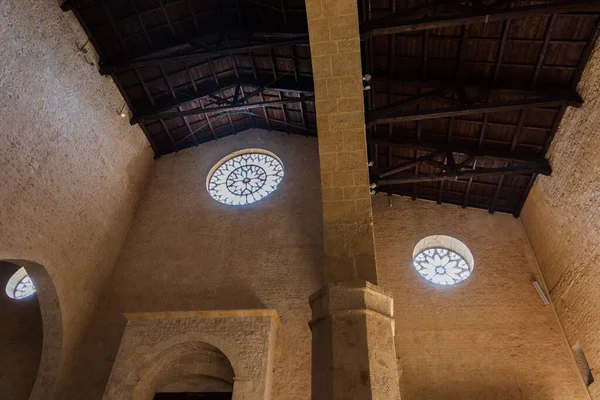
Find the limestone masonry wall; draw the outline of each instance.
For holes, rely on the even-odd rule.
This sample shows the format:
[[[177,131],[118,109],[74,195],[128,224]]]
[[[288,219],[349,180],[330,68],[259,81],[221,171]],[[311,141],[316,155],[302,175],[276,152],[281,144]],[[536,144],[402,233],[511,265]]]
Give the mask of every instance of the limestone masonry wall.
[[[531,277],[539,278],[534,258],[518,220],[509,215],[491,214],[482,210],[468,209],[393,196],[393,208],[389,208],[387,195],[377,195],[374,199],[374,227],[380,286],[393,296],[395,304],[396,332],[396,349],[402,369],[402,399],[450,400],[519,399],[586,399],[585,390],[551,307],[544,305],[530,281]],[[437,234],[452,236],[467,244],[474,257],[474,271],[468,279],[454,286],[442,287],[430,283],[420,276],[412,265],[412,252],[418,241],[424,237]]]
[[[571,346],[579,343],[583,349],[593,372],[600,371],[600,338],[598,334],[600,327],[600,251],[600,99],[600,52],[597,46],[577,88],[585,102],[582,108],[568,110],[561,124],[549,153],[549,159],[554,173],[549,177],[539,177],[530,194],[524,208],[521,219],[545,277],[555,306]],[[600,385],[597,381],[589,387],[593,399],[600,399]]]
[[[122,313],[267,308],[275,309],[281,320],[277,338],[272,398],[279,400],[309,399],[310,393],[310,310],[307,298],[323,284],[323,245],[317,144],[316,139],[259,130],[252,130],[157,159],[124,250],[108,285],[90,331],[86,361],[80,367],[81,376],[73,377],[79,386],[72,391],[72,399],[101,399],[121,338],[125,323]],[[206,187],[206,178],[213,165],[230,153],[247,148],[261,148],[272,152],[281,158],[285,168],[285,177],[277,190],[261,201],[250,206],[238,207],[224,205],[211,198]]]
[[[310,341],[308,297],[323,285],[323,251],[317,143],[314,139],[259,130],[249,131],[161,158],[156,163],[122,253],[109,280],[88,335],[88,342],[69,399],[101,399],[126,323],[121,313],[261,308],[274,308],[280,317],[273,381],[273,400],[310,399]],[[551,307],[544,305],[529,280],[533,277],[540,280],[535,261],[519,222],[511,216],[395,197],[390,209],[387,196],[378,195],[374,199],[374,227],[380,286],[395,298],[397,356],[402,367],[402,399],[560,399],[586,399],[585,390]],[[211,198],[206,189],[206,176],[213,165],[228,154],[246,148],[263,148],[279,155],[285,166],[285,177],[277,191],[262,201],[247,207],[224,206]],[[464,242],[475,256],[475,271],[469,279],[454,287],[442,288],[426,282],[412,267],[412,249],[421,238],[435,234],[447,234]]]
[[[104,281],[109,276],[128,229],[152,159],[152,153],[140,129],[119,116],[118,111],[123,106],[123,99],[110,79],[101,77],[89,57],[78,50],[88,40],[81,32],[75,33],[70,29],[69,14],[63,13],[55,0],[4,0],[0,5],[0,259],[22,259],[35,261],[45,266],[55,286],[59,299],[63,323],[63,366],[59,380],[59,394],[68,378],[69,363],[76,358],[75,349],[85,329]]]

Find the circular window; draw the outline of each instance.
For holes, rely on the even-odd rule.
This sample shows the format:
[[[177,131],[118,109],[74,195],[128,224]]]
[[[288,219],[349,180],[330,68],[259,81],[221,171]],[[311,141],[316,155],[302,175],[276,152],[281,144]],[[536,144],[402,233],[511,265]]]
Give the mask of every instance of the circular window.
[[[207,187],[210,194],[215,200],[228,205],[244,205],[254,203],[260,200],[276,190],[284,175],[283,165],[277,156],[264,150],[256,149],[251,149],[235,153],[218,162],[209,175],[207,183]]]
[[[36,290],[34,285],[31,279],[27,273],[24,268],[20,268],[9,280],[6,287],[6,294],[10,297],[18,300],[29,297],[35,294]]]
[[[434,283],[442,285],[453,285],[468,278],[473,271],[474,261],[473,256],[465,244],[449,236],[436,235],[425,238],[418,243],[413,253],[413,264],[418,273],[426,279]]]

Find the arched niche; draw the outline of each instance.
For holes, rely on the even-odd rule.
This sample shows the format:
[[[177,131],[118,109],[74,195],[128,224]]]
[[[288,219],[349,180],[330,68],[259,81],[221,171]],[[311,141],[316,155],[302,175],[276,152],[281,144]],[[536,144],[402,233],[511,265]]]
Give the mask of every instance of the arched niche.
[[[0,268],[8,268],[18,270],[23,267],[35,285],[36,291],[35,296],[23,300],[9,299],[15,301],[37,302],[39,306],[39,312],[41,316],[42,334],[42,343],[39,364],[31,392],[28,400],[47,400],[53,398],[54,388],[60,365],[62,349],[62,321],[58,297],[53,283],[45,268],[41,264],[31,261],[20,259],[5,259],[0,261]],[[8,282],[3,282],[4,286]]]

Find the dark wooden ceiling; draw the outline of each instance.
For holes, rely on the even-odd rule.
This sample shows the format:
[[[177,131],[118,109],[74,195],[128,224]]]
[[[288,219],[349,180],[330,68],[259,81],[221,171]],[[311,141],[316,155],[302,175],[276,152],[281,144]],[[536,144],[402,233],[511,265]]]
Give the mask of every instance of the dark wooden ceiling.
[[[364,71],[373,76],[366,97],[368,147],[376,190],[394,194],[510,213],[518,216],[536,176],[552,172],[544,157],[567,107],[581,105],[582,101],[575,90],[598,34],[599,1],[488,1],[360,0]]]
[[[510,213],[518,216],[537,175],[552,172],[545,156],[567,107],[583,104],[575,89],[599,33],[600,0],[507,1],[503,0],[358,0],[361,28],[364,73],[372,75],[365,94],[368,147],[374,191]],[[112,76],[133,113],[132,123],[140,124],[158,156],[255,127],[311,136],[317,135],[305,0],[67,0],[62,9],[72,9],[101,56],[100,73]]]
[[[312,136],[316,136],[316,122],[313,95],[313,84],[304,0],[68,0],[62,8],[73,11],[100,55],[100,73],[112,76],[133,114],[132,123],[139,123],[158,156],[256,127]]]

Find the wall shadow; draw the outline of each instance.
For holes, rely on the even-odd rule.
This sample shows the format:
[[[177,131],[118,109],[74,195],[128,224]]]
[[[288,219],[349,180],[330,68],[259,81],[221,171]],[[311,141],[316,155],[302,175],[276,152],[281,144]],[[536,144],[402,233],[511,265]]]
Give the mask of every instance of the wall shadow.
[[[38,369],[29,400],[47,400],[53,398],[57,378],[62,356],[62,318],[57,294],[53,283],[44,266],[35,262],[19,259],[0,260],[0,268],[12,264],[25,269],[36,287],[36,295],[42,322],[42,347]]]

